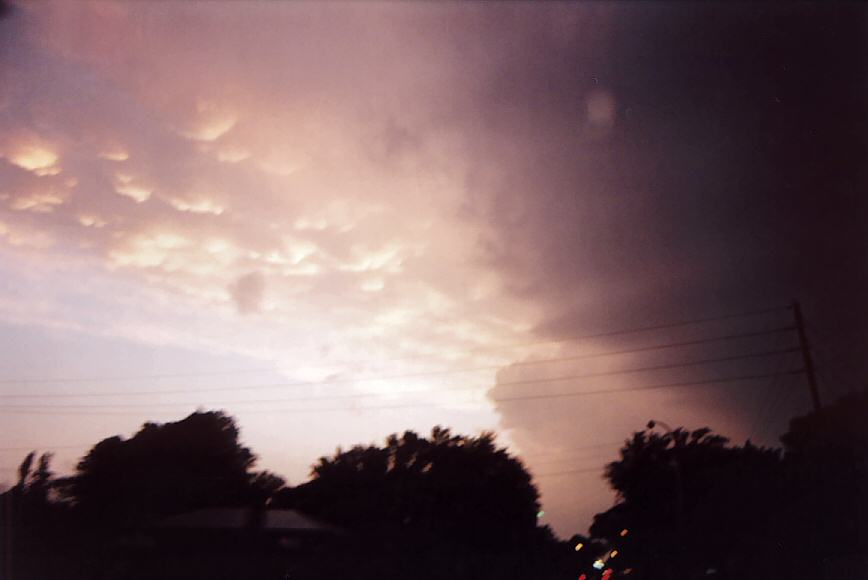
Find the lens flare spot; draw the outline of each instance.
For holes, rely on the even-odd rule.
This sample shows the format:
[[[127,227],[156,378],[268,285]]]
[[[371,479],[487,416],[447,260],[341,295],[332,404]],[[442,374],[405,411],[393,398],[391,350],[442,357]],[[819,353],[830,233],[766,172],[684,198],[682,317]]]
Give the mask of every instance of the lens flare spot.
[[[592,127],[605,130],[610,128],[614,125],[616,114],[616,103],[614,98],[609,92],[602,90],[595,90],[589,94],[586,100],[586,114],[588,122]]]

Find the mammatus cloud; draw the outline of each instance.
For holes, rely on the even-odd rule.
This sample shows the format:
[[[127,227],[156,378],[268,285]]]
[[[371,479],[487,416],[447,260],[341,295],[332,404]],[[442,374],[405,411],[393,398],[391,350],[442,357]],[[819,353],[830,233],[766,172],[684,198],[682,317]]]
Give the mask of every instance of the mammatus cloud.
[[[36,9],[20,8],[29,18],[18,23],[16,53],[7,66],[23,88],[40,86],[34,70],[47,71],[58,90],[32,94],[9,92],[6,125],[19,132],[30,131],[39,150],[30,154],[20,190],[7,192],[8,208],[55,214],[52,221],[30,219],[33,229],[56,232],[67,243],[77,244],[117,273],[145,278],[153,288],[202,298],[209,307],[220,302],[224,316],[246,292],[235,282],[253,270],[267,276],[274,300],[269,309],[275,326],[298,319],[297,312],[328,311],[330,334],[344,327],[361,337],[369,334],[358,321],[375,321],[370,328],[381,340],[402,335],[401,345],[421,349],[433,328],[426,317],[440,303],[430,297],[447,296],[458,305],[467,286],[442,272],[461,272],[462,279],[491,279],[475,259],[476,226],[453,219],[464,195],[459,154],[447,133],[428,129],[431,112],[419,102],[427,87],[416,87],[416,77],[404,68],[390,71],[395,99],[381,99],[376,86],[343,78],[359,66],[380,62],[374,55],[390,52],[399,39],[378,41],[366,53],[342,37],[349,22],[339,17],[319,31],[336,38],[332,54],[312,63],[294,50],[273,50],[271,43],[286,43],[284,29],[259,26],[275,18],[294,28],[294,18],[319,22],[318,13],[307,9],[243,11],[232,43],[258,45],[275,60],[266,66],[288,76],[275,86],[273,77],[234,59],[214,58],[207,72],[198,66],[198,41],[214,44],[208,29],[220,20],[207,13],[194,14],[204,24],[196,41],[178,43],[171,33],[173,13],[112,5],[85,5],[71,12],[59,4]],[[439,80],[464,75],[432,46],[413,56]],[[138,31],[143,22],[150,33],[168,43],[167,55],[152,55],[153,38],[139,46]],[[99,22],[111,23],[110,30],[128,30],[130,35],[81,34]],[[61,196],[35,178],[68,179]],[[38,132],[20,121],[29,116],[51,131]],[[460,311],[440,316],[444,332]],[[138,63],[134,67],[116,57],[121,51]],[[33,172],[58,168],[59,174],[39,176]],[[87,81],[69,65],[88,70]],[[392,29],[396,24],[377,20],[376,26]],[[214,91],[215,85],[234,87],[231,92]],[[66,96],[79,95],[75,110]],[[371,316],[372,300],[380,312]]]
[[[378,439],[388,432],[409,428],[425,431],[438,422],[469,433],[496,425],[484,394],[497,364],[511,359],[496,346],[515,342],[535,319],[535,307],[501,296],[499,275],[479,260],[478,235],[485,225],[459,219],[466,192],[464,151],[453,127],[441,122],[454,103],[446,97],[476,73],[453,66],[457,50],[442,45],[428,9],[407,8],[392,20],[391,9],[321,6],[220,5],[209,11],[103,3],[68,6],[59,3],[15,6],[15,17],[4,20],[0,112],[0,244],[4,281],[0,301],[4,319],[23,328],[146,345],[158,351],[185,349],[219,358],[241,358],[246,366],[275,368],[285,383],[340,378],[339,383],[290,389],[256,388],[225,394],[206,392],[150,399],[167,407],[143,407],[141,397],[111,399],[132,422],[176,410],[224,404],[241,417],[247,433],[260,433],[259,452],[294,481],[307,477],[306,463],[288,462],[277,432],[322,452],[341,444]],[[291,396],[333,397],[345,410],[274,414],[275,407],[316,407],[312,402],[264,406],[256,400]],[[38,415],[31,423],[15,422],[17,435],[42,436],[53,431],[50,415]],[[79,375],[111,374],[100,356],[81,357]],[[480,366],[491,370],[436,377],[424,371]],[[73,410],[62,421],[71,432],[90,416]],[[243,375],[230,375],[240,387],[263,384]],[[181,15],[197,24],[180,32],[175,23]],[[377,410],[383,403],[411,405],[403,411]],[[404,27],[415,22],[430,28],[421,36]],[[423,375],[404,379],[367,379],[415,372]],[[391,56],[405,52],[399,67]],[[405,51],[411,37],[417,49]]]

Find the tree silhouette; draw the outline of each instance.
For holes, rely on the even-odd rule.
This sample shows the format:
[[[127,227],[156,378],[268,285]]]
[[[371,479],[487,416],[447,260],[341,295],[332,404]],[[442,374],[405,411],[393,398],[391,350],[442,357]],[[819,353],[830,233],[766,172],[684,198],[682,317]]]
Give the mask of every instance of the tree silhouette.
[[[42,578],[50,576],[51,563],[46,557],[51,547],[56,546],[67,529],[66,525],[68,513],[64,505],[51,501],[51,492],[53,484],[53,475],[50,468],[51,453],[43,453],[36,462],[36,452],[32,451],[26,456],[19,466],[17,483],[0,496],[0,519],[4,541],[0,550],[0,561],[7,564],[0,572],[18,578]]]
[[[18,480],[16,487],[23,489],[25,488],[30,477],[32,466],[36,453],[35,451],[31,451],[22,461],[18,469]]]
[[[50,463],[53,453],[43,453],[39,459],[36,470],[32,472],[32,465],[36,455],[35,451],[31,451],[22,462],[19,467],[19,478],[15,490],[34,504],[43,504],[47,503],[52,482],[53,474],[50,468]]]
[[[437,539],[440,544],[445,537],[457,544],[487,548],[513,546],[529,539],[536,533],[536,519],[539,508],[538,494],[521,462],[496,446],[491,432],[475,437],[453,435],[448,429],[435,427],[428,439],[409,431],[400,436],[393,434],[386,439],[385,446],[357,446],[321,459],[312,469],[313,480],[277,498],[276,503],[291,504],[336,523],[353,528],[384,531]]]
[[[591,530],[593,536],[606,539],[618,555],[606,564],[617,569],[633,568],[644,578],[683,578],[720,573],[724,570],[757,570],[757,559],[754,554],[771,543],[776,534],[769,526],[769,517],[774,513],[778,491],[782,483],[782,461],[778,450],[760,448],[748,443],[741,447],[729,446],[726,438],[713,434],[707,429],[692,431],[677,429],[669,433],[637,432],[621,449],[621,459],[607,465],[606,476],[618,496],[617,504],[605,513],[597,515]]]
[[[680,428],[665,434],[638,432],[622,447],[620,459],[607,465],[606,475],[619,500],[610,510],[597,515],[591,530],[592,536],[606,542],[610,550],[617,550],[617,558],[607,558],[605,565],[620,571],[629,568],[640,579],[711,577],[740,578],[845,577],[864,566],[868,552],[868,429],[868,391],[849,395],[833,404],[792,421],[789,431],[781,437],[785,450],[759,448],[748,442],[742,446],[730,446],[727,440],[704,429],[690,432]]]
[[[864,565],[868,550],[868,438],[868,390],[847,395],[817,411],[791,421],[789,431],[780,439],[784,443],[788,483],[788,509],[780,515],[788,533],[786,546],[819,572],[819,562],[827,570],[839,564],[850,567]]]
[[[435,427],[427,438],[410,431],[389,436],[384,445],[357,446],[320,459],[312,469],[312,480],[291,490],[284,490],[275,496],[272,505],[299,509],[343,527],[354,540],[332,557],[337,569],[333,576],[383,580],[413,577],[422,580],[438,578],[475,579],[512,577],[533,578],[574,578],[572,566],[567,575],[556,576],[564,571],[572,552],[555,540],[549,529],[537,527],[538,493],[522,463],[496,444],[491,432],[475,437],[453,435],[447,428]]]
[[[61,482],[62,493],[83,514],[100,522],[127,525],[139,524],[152,518],[199,508],[261,503],[283,482],[277,476],[251,473],[256,457],[238,442],[238,430],[233,419],[220,412],[197,412],[178,422],[161,424],[147,423],[131,438],[126,440],[118,436],[105,439],[94,446],[79,463],[75,475]]]

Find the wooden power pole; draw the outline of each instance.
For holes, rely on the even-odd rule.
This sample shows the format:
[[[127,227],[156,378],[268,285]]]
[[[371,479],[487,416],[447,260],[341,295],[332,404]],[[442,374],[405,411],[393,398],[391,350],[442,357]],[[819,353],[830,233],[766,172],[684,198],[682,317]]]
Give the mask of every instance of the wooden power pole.
[[[818,411],[821,406],[818,385],[816,377],[815,369],[805,328],[801,307],[799,302],[795,301],[792,306],[800,348],[802,355],[804,367],[812,401],[814,411]]]

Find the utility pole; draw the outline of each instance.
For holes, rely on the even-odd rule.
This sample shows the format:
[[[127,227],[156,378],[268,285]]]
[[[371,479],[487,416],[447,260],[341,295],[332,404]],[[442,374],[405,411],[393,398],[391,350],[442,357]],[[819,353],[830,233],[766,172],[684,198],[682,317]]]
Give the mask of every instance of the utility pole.
[[[799,302],[795,301],[792,306],[799,340],[799,344],[802,355],[804,367],[812,400],[814,411],[818,411],[821,406],[817,381],[809,344],[806,333],[801,307]]]

